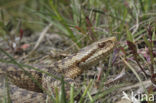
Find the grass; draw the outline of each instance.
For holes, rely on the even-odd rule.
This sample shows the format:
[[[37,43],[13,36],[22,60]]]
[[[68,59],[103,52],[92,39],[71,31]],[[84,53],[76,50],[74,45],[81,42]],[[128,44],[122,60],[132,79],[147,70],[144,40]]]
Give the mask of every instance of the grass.
[[[139,80],[139,83],[143,81],[139,79],[140,73],[136,73],[136,67],[140,68],[141,72],[145,72],[147,69],[150,73],[150,77],[146,76],[148,78],[154,83],[156,82],[154,79],[155,77],[154,68],[156,67],[155,62],[155,51],[154,53],[155,45],[155,39],[156,41],[155,32],[156,26],[155,22],[156,16],[156,0],[115,0],[69,0],[68,2],[65,0],[37,0],[25,0],[21,2],[20,0],[15,0],[11,3],[10,0],[2,0],[0,3],[0,37],[4,38],[2,39],[15,54],[17,48],[19,48],[21,44],[20,44],[24,36],[23,31],[28,28],[34,32],[41,32],[45,26],[51,24],[53,25],[49,31],[49,32],[56,33],[60,35],[69,39],[75,45],[79,48],[85,47],[87,45],[103,37],[107,37],[116,36],[118,40],[118,44],[117,49],[119,49],[117,53],[114,53],[111,58],[107,61],[108,67],[107,66],[104,68],[109,68],[107,72],[102,75],[102,80],[100,80],[100,88],[98,93],[94,97],[90,93],[91,89],[94,89],[95,80],[89,83],[91,84],[87,86],[83,85],[85,89],[82,95],[78,101],[81,103],[89,102],[92,103],[102,100],[102,102],[105,102],[104,97],[114,91],[121,87],[115,85],[106,92],[102,92],[103,87],[102,82],[106,81],[111,74],[111,72],[113,76],[116,72],[112,72],[114,67],[119,72],[118,67],[123,68],[130,68]],[[63,86],[61,90],[62,94],[56,89],[56,96],[52,99],[57,103],[74,103],[74,98],[77,93],[74,89],[72,84],[70,92],[70,98],[67,100],[65,97]],[[8,60],[0,59],[1,62],[12,63],[17,65],[22,68],[25,66],[21,63],[18,63],[14,58],[4,51],[5,47],[1,47],[2,49],[0,51],[10,58],[9,62]],[[13,47],[16,37],[20,37],[20,41],[16,42],[17,47]],[[130,41],[130,45],[129,46],[126,41]],[[58,79],[63,83],[64,84],[62,79]],[[40,72],[44,72],[37,69],[36,70]],[[113,60],[116,62],[112,65]],[[119,58],[121,55],[123,59]],[[124,63],[126,65],[119,65]],[[36,68],[30,67],[32,69]],[[131,49],[131,45],[133,46]]]

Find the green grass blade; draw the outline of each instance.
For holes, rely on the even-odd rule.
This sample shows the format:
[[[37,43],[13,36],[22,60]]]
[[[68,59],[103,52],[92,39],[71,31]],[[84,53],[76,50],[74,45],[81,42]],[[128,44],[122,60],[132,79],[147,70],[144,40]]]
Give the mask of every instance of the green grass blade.
[[[70,90],[70,103],[74,103],[74,84],[72,82]]]
[[[89,83],[89,84],[84,91],[80,99],[79,103],[83,103],[83,101],[86,95],[92,84],[93,80],[92,79]]]

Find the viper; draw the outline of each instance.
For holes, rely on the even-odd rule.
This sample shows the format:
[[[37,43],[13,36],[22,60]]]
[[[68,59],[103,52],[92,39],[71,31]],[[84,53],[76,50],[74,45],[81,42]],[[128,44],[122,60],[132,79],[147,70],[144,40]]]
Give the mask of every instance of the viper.
[[[12,83],[16,85],[10,85],[10,95],[12,102],[17,103],[25,102],[27,103],[31,102],[36,103],[42,103],[46,102],[48,95],[47,97],[47,92],[49,93],[54,90],[55,87],[60,87],[61,84],[60,77],[64,77],[64,81],[69,84],[72,83],[75,85],[79,84],[78,83],[74,81],[76,77],[82,74],[82,72],[97,64],[99,61],[104,59],[109,56],[113,49],[116,45],[116,38],[115,37],[111,37],[107,38],[103,38],[83,48],[78,52],[54,63],[53,63],[49,66],[36,64],[31,66],[37,68],[43,72],[41,72],[34,69],[27,68],[30,66],[24,65],[21,67],[18,66],[13,64],[5,64],[1,63],[0,66],[0,74],[5,74]],[[70,84],[64,87],[68,90],[70,88]],[[40,86],[36,83],[38,83],[42,86]],[[36,81],[38,82],[34,82],[35,81]]]

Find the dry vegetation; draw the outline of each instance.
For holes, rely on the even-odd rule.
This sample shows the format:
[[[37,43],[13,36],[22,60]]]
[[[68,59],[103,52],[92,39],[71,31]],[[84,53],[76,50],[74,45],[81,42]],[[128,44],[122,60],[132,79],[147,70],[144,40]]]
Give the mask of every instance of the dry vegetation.
[[[63,58],[70,53],[75,53],[81,48],[103,37],[109,37],[114,36],[118,39],[117,45],[110,57],[105,60],[105,62],[99,62],[99,64],[82,74],[80,78],[82,86],[75,90],[71,85],[70,98],[64,98],[61,93],[52,99],[57,103],[74,103],[75,100],[79,103],[116,103],[129,103],[126,98],[126,102],[121,97],[129,98],[133,103],[154,103],[154,101],[144,101],[142,97],[140,102],[134,99],[140,96],[138,95],[144,94],[155,95],[156,76],[155,72],[156,64],[156,35],[155,37],[156,29],[156,0],[21,0],[1,0],[0,3],[0,61],[6,64],[13,64],[21,67],[24,64],[36,64],[45,63],[49,64],[52,62]],[[11,101],[7,95],[2,98],[0,102],[5,103]],[[79,95],[75,95],[79,93],[78,89],[84,91]],[[134,92],[133,100],[131,96]]]

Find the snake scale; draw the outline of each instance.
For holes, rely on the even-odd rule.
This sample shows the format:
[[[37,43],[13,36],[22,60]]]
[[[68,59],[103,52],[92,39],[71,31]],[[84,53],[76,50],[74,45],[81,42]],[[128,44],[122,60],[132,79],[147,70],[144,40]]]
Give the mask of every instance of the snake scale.
[[[107,38],[103,38],[95,42],[90,45],[83,48],[77,53],[67,57],[54,63],[48,67],[43,65],[39,66],[40,65],[34,66],[32,67],[36,67],[57,77],[59,77],[63,76],[65,81],[66,82],[70,84],[71,83],[78,84],[74,81],[74,77],[75,78],[79,75],[85,70],[95,65],[101,60],[102,60],[108,56],[116,45],[116,38],[114,37],[111,37]],[[14,83],[16,85],[11,85],[10,88],[10,96],[13,103],[45,103],[47,99],[47,96],[45,92],[35,83],[34,82],[26,73],[17,66],[8,64],[2,64],[1,62],[0,67],[0,74],[6,74],[10,81]],[[60,81],[45,73],[39,72],[35,70],[26,69],[28,67],[24,67],[26,70],[35,80],[37,80],[46,91],[54,91],[54,87],[60,87]],[[68,86],[65,88],[69,88],[69,84]]]

